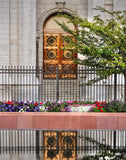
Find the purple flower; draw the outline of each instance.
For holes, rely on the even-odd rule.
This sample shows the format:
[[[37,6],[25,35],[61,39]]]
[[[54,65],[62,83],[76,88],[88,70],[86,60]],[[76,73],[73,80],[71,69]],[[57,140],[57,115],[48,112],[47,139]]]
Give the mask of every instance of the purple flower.
[[[67,112],[73,112],[71,110],[71,106],[70,108],[69,106],[65,108]]]
[[[25,103],[23,104],[28,105],[28,103]]]
[[[34,101],[32,101],[31,104],[34,104]]]
[[[91,108],[90,107],[89,112],[94,110]]]
[[[0,107],[5,107],[6,105],[7,104],[2,104]]]

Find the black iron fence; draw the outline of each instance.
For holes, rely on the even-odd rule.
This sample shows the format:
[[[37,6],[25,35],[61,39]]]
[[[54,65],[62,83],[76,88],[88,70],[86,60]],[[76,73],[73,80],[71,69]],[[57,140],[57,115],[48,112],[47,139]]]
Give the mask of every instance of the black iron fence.
[[[104,152],[113,154],[113,157],[122,155],[124,159],[126,152],[126,131],[122,130],[0,130],[0,160],[6,159],[7,160],[11,160],[15,159],[16,160],[20,159],[27,160],[25,159],[36,160],[80,160],[84,157],[91,156],[93,156],[97,154],[104,154]],[[114,159],[121,160],[121,158],[120,158],[116,158]],[[93,160],[95,159],[93,158],[89,158]]]
[[[0,69],[0,100],[15,100],[24,101],[28,100],[33,101],[64,101],[72,100],[89,101],[111,101],[115,99],[122,100],[124,100],[124,76],[120,74],[116,75],[112,75],[106,79],[98,81],[99,82],[94,83],[91,85],[87,85],[87,82],[95,77],[96,77],[96,72],[91,70],[91,68],[85,67],[78,67],[78,69],[74,70],[60,70],[57,66],[57,69],[53,68],[49,70],[45,70],[44,71],[42,67],[24,66],[12,66],[14,67],[8,66],[1,66]]]

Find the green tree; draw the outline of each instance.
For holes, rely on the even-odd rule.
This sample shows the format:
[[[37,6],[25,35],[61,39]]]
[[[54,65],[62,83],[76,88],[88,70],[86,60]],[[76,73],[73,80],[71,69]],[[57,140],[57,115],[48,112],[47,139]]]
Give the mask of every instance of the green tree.
[[[102,79],[106,79],[108,77],[112,74],[123,74],[124,76],[125,87],[124,96],[124,100],[126,103],[126,11],[109,12],[109,11],[105,9],[100,7],[97,7],[94,9],[102,11],[100,12],[105,12],[110,15],[110,19],[103,20],[100,15],[94,16],[94,19],[91,21],[86,20],[88,19],[83,19],[77,15],[63,15],[70,19],[68,23],[72,23],[78,26],[76,31],[72,30],[68,27],[67,28],[67,24],[63,23],[62,24],[56,21],[61,27],[62,29],[68,33],[69,33],[69,36],[64,37],[64,41],[68,42],[64,48],[64,49],[68,49],[74,53],[78,53],[84,56],[86,58],[84,59],[75,59],[74,62],[81,65],[90,66],[93,70],[97,70],[97,77],[91,81],[89,82],[92,83]]]

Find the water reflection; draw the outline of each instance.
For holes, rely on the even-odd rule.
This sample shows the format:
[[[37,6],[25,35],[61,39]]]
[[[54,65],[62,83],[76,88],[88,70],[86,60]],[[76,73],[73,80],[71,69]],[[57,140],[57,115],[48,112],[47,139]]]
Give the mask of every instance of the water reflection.
[[[44,160],[43,156],[43,152],[42,150],[40,151],[41,150],[36,150],[36,147],[1,147],[0,150],[0,160]]]
[[[72,158],[73,150],[65,150],[67,149],[61,151],[61,149],[59,152],[59,149],[57,154],[57,150],[52,149],[44,151],[43,150],[42,148],[39,148],[37,151],[36,148],[32,147],[26,148],[28,147],[21,147],[23,148],[16,147],[18,148],[11,147],[7,148],[9,147],[3,147],[1,148],[0,149],[1,149],[0,156],[0,160],[76,160],[75,156],[74,158],[73,156]],[[62,151],[63,157],[60,155],[58,154],[61,153]],[[45,154],[46,152],[46,156]]]
[[[35,151],[30,152],[28,151],[29,152],[24,152],[20,153],[22,152],[16,153],[11,153],[7,152],[5,153],[1,153],[0,158],[0,160],[42,160],[44,159],[39,157],[41,156],[37,156]]]
[[[48,130],[50,131],[42,130],[0,130],[0,160],[77,160],[81,158],[86,155],[98,153],[103,149],[92,143],[86,139],[84,138],[88,137],[92,139],[97,141],[99,143],[103,143],[107,145],[119,147],[125,147],[126,145],[126,131],[120,130],[122,131],[104,130],[77,130],[73,131],[63,130],[52,130],[54,131]]]

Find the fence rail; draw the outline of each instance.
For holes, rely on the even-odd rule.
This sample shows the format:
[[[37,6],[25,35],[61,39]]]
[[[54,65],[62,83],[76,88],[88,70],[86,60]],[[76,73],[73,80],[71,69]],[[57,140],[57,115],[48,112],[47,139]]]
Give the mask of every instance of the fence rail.
[[[94,83],[91,85],[87,85],[88,80],[91,80],[96,77],[96,71],[92,71],[91,68],[85,67],[78,67],[78,69],[74,70],[60,70],[57,66],[57,69],[47,70],[43,70],[43,68],[41,67],[25,66],[0,66],[0,100],[13,100],[24,101],[28,100],[33,101],[63,101],[61,100],[69,101],[67,100],[93,101],[97,100],[98,101],[111,101],[115,99],[122,100],[124,100],[124,79],[123,75],[112,75],[106,79],[98,81],[99,82]]]

